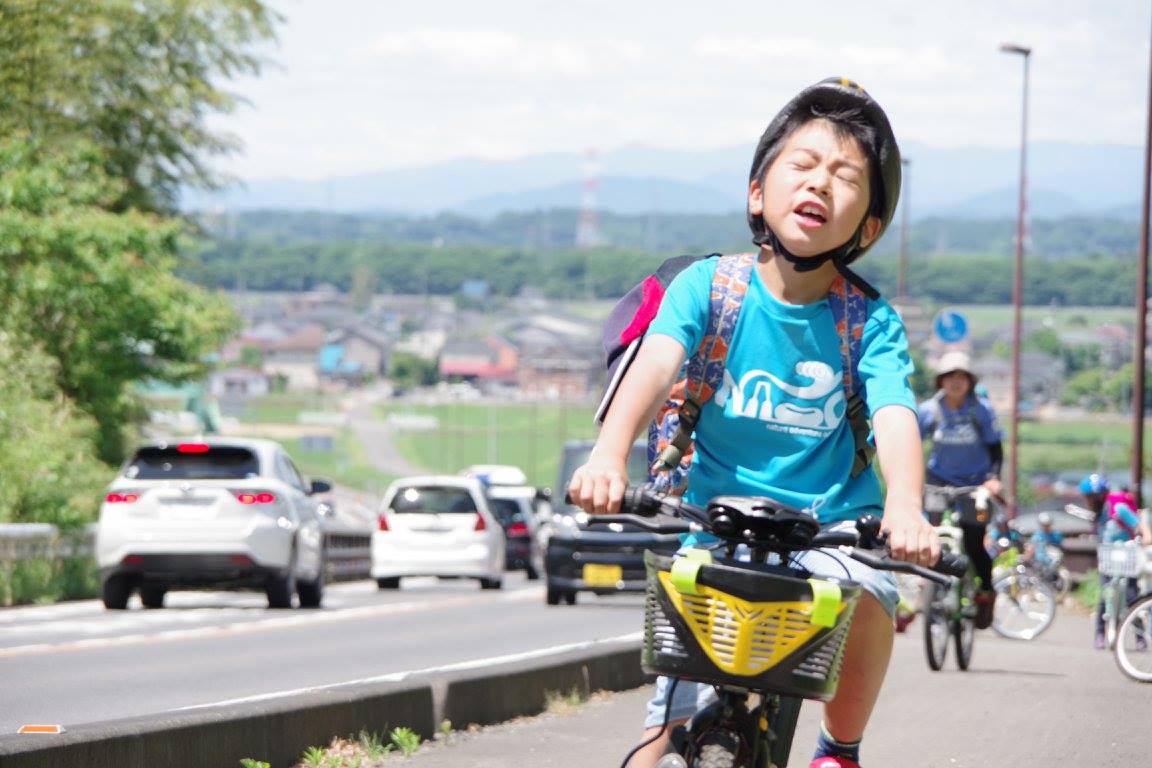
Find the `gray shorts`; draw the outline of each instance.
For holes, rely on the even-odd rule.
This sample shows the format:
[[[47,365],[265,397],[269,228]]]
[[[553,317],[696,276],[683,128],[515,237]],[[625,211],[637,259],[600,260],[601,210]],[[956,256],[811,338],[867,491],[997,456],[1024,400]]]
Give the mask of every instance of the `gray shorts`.
[[[809,550],[792,559],[815,575],[849,579],[861,584],[865,592],[874,596],[890,616],[894,616],[899,597],[895,578],[891,572],[875,570],[832,549]],[[648,702],[645,728],[658,727],[665,721],[666,709],[669,722],[691,718],[694,713],[716,699],[713,686],[680,679],[674,691],[670,708],[667,698],[669,678],[662,676],[657,678],[654,697]]]

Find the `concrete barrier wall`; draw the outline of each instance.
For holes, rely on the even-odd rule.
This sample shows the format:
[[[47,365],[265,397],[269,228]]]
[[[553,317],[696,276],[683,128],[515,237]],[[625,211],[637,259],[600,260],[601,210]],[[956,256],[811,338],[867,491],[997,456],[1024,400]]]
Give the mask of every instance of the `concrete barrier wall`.
[[[399,683],[381,683],[306,693],[290,700],[282,699],[73,727],[62,735],[25,735],[0,738],[0,768],[43,768],[50,766],[101,768],[235,768],[245,756],[267,761],[275,768],[295,765],[306,747],[327,745],[333,736],[355,735],[362,729],[378,733],[403,725],[429,739],[444,718],[460,728],[472,723],[487,724],[543,711],[549,691],[566,694],[574,688],[584,694],[597,690],[623,690],[639,686],[647,680],[639,666],[639,641],[600,644],[527,660],[495,665],[484,669],[416,675]]]

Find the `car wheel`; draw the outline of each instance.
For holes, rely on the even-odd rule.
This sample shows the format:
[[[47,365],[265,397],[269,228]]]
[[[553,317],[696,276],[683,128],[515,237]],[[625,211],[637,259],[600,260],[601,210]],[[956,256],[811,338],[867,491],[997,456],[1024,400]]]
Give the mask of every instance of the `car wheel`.
[[[283,575],[269,576],[265,588],[269,608],[276,609],[287,609],[292,607],[292,598],[296,590],[296,580],[293,567],[289,567],[288,571]]]
[[[132,591],[132,583],[127,575],[119,574],[107,577],[102,584],[102,600],[106,609],[113,610],[125,610]]]
[[[546,590],[546,604],[550,606],[556,606],[560,604],[561,600],[561,591],[555,588],[549,586]]]
[[[502,588],[502,579],[500,578],[491,579],[485,578],[480,578],[480,584],[481,588],[487,590],[498,590]]]
[[[564,594],[564,599],[567,605],[575,605],[577,601],[577,591],[569,591]]]
[[[308,582],[304,581],[298,582],[296,590],[300,608],[320,608],[322,603],[324,587],[324,568],[322,563],[320,571],[315,581]]]
[[[377,578],[376,582],[379,590],[393,590],[399,588],[400,581],[400,577],[387,577],[385,578]]]
[[[163,608],[164,599],[167,591],[165,586],[157,584],[145,584],[141,586],[140,593],[141,600],[145,608],[150,609],[158,609]]]

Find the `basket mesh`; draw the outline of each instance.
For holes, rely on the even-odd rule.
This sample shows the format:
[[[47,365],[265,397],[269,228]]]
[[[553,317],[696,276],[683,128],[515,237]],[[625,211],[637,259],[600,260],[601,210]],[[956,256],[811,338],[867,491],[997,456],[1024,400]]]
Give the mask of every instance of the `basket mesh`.
[[[1144,569],[1146,555],[1140,547],[1123,544],[1100,544],[1097,549],[1097,560],[1098,570],[1101,575],[1111,577],[1135,577],[1141,575]]]
[[[792,680],[794,685],[800,685],[798,677],[808,681],[792,693],[813,698],[815,691],[833,692],[842,667],[844,646],[850,626],[849,611],[832,631],[787,669],[775,667],[781,653],[811,631],[810,614],[802,610],[784,605],[775,610],[765,611],[752,626],[750,637],[745,639],[750,650],[748,665],[763,670],[761,674],[753,676],[752,680],[774,681],[769,687],[780,691],[790,687],[786,680]],[[646,590],[645,613],[646,645],[651,649],[650,672],[685,677],[685,671],[694,667],[690,662],[692,655],[665,612],[655,579],[650,579]],[[680,595],[684,608],[684,619],[704,630],[703,635],[710,638],[710,649],[721,663],[732,664],[735,659],[739,622],[731,607],[722,601],[705,595]],[[725,674],[710,665],[686,676],[708,679]]]

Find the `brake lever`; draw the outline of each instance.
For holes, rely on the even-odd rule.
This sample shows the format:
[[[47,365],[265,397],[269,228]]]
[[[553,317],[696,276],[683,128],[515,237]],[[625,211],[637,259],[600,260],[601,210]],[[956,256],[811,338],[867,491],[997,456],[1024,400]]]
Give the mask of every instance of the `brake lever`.
[[[586,524],[589,528],[594,525],[627,524],[636,526],[654,533],[685,533],[691,531],[690,524],[664,515],[665,519],[675,522],[658,522],[658,517],[648,517],[631,514],[614,514],[610,515],[590,515]]]

